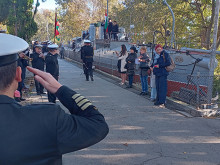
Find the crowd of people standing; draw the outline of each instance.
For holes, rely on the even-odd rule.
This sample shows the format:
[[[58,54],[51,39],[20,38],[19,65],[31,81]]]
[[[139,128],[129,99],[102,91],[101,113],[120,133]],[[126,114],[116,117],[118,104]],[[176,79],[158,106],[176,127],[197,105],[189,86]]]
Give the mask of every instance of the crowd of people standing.
[[[111,17],[108,22],[108,24],[107,29],[103,28],[104,32],[104,39],[108,39],[116,41],[118,41],[119,25],[118,26],[117,21],[113,21],[112,23]],[[102,26],[105,26],[105,21],[103,21]]]
[[[15,97],[16,101],[20,102],[21,101],[25,101],[25,100],[22,96],[25,88],[26,90],[27,88],[24,84],[24,83],[26,76],[26,67],[30,65],[31,64],[33,68],[40,69],[38,70],[44,71],[46,65],[46,72],[50,73],[57,81],[59,77],[59,73],[58,54],[59,54],[58,45],[54,44],[47,44],[45,50],[45,46],[43,42],[41,45],[38,41],[36,41],[33,46],[33,50],[31,54],[28,47],[28,49],[24,51],[19,53],[18,64],[18,66],[20,66],[22,71],[21,82],[18,83],[18,88],[16,92],[15,93]],[[35,79],[36,94],[39,95],[46,94],[44,91],[44,87]],[[47,90],[48,97],[48,101],[54,103],[56,102],[56,96],[52,93],[48,91]]]
[[[148,75],[150,78],[151,95],[150,97],[156,106],[162,106],[166,103],[167,87],[167,77],[169,73],[166,69],[167,66],[171,65],[171,60],[169,55],[165,50],[164,51],[162,46],[158,44],[155,48],[155,51],[151,60],[147,54],[147,50],[145,47],[141,47],[140,51],[140,55],[138,57],[138,51],[133,45],[130,49],[130,53],[128,53],[125,45],[121,45],[121,51],[116,53],[118,57],[118,65],[117,63],[119,73],[121,74],[121,80],[120,85],[125,85],[125,81],[127,76],[128,76],[128,84],[126,88],[132,88],[133,86],[133,81],[136,69],[138,71],[140,78],[142,89],[140,95],[148,95]],[[135,67],[138,66],[138,68]]]

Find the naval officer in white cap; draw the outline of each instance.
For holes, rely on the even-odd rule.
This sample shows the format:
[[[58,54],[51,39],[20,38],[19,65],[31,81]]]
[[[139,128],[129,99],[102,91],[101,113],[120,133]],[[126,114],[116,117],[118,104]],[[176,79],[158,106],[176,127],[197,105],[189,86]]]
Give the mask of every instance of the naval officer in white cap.
[[[35,74],[35,79],[41,83],[48,91],[55,94],[63,105],[68,109],[71,114],[67,114],[61,107],[55,104],[45,104],[22,106],[15,101],[13,97],[19,81],[21,81],[21,68],[17,66],[18,53],[24,51],[28,46],[27,42],[20,38],[7,34],[0,34],[0,115],[0,165],[62,165],[62,154],[72,152],[92,145],[102,140],[108,134],[108,127],[103,116],[91,102],[79,94],[65,86],[63,86],[58,82],[48,73],[29,67],[28,70]]]
[[[93,61],[94,51],[92,46],[91,45],[91,41],[89,40],[84,40],[84,45],[81,49],[81,58],[83,63],[83,67],[84,73],[86,77],[86,81],[89,81],[89,75],[91,79],[91,81],[94,81],[93,76],[93,69],[92,71]]]
[[[30,56],[32,59],[32,67],[40,70],[44,71],[44,67],[45,61],[44,59],[45,57],[42,51],[42,45],[35,45],[34,48],[35,51]],[[44,94],[44,89],[42,85],[37,81],[35,79],[35,84],[37,95],[46,94],[45,92]]]
[[[48,45],[48,49],[49,51],[45,58],[46,68],[46,72],[50,73],[57,81],[59,77],[59,72],[58,55],[58,47],[59,49],[58,45],[54,44],[50,44],[52,45]],[[54,103],[56,103],[56,98],[55,94],[54,94],[49,91],[47,91],[48,95],[48,101]]]

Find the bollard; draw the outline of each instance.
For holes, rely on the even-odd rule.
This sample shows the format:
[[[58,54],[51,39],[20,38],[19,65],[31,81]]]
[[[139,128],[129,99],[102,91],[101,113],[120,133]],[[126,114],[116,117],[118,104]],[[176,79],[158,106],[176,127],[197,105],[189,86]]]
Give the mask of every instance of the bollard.
[[[113,56],[111,59],[111,65],[112,77],[113,75]]]

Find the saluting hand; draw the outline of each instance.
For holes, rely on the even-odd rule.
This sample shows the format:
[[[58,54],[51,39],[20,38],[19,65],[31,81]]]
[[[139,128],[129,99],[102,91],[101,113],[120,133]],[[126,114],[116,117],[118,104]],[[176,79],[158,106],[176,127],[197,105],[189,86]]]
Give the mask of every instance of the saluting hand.
[[[56,93],[57,91],[62,85],[49,73],[44,72],[40,70],[36,69],[33,68],[28,66],[27,69],[31,72],[35,74],[35,79],[41,83],[48,91],[52,93]]]
[[[44,54],[43,56],[42,52],[39,56],[39,57],[44,58]]]

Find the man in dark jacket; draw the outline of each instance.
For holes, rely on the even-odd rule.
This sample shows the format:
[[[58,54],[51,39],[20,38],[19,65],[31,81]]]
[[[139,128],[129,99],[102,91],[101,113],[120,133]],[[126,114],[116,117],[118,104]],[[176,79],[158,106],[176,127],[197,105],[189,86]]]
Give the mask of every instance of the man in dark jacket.
[[[130,52],[127,58],[126,59],[126,65],[127,73],[129,81],[129,85],[125,88],[132,88],[133,80],[135,73],[135,60],[137,57],[137,51],[136,47],[132,46],[130,49]]]
[[[111,19],[109,19],[108,28],[109,39],[111,39],[112,35],[112,30],[113,24]]]
[[[86,34],[84,30],[83,33],[82,37],[84,41],[85,37],[86,39]]]
[[[103,116],[91,102],[79,94],[65,86],[63,86],[58,82],[48,73],[28,67],[28,70],[35,74],[35,78],[48,90],[56,95],[64,106],[69,110],[70,114],[68,114],[59,106],[55,104],[36,104],[25,106],[18,104],[13,98],[14,92],[16,89],[19,81],[21,81],[21,68],[17,66],[17,53],[26,49],[29,45],[23,39],[7,34],[0,34],[0,41],[2,48],[0,51],[0,77],[5,77],[0,80],[0,129],[1,133],[0,140],[0,165],[62,165],[62,154],[79,150],[90,146],[104,139],[108,132],[108,127]]]
[[[118,41],[118,35],[117,37],[119,30],[119,29],[118,25],[116,21],[114,21],[113,24],[112,29],[113,39],[117,41]]]
[[[58,45],[54,44],[50,44],[52,45],[48,45],[48,48],[49,52],[46,56],[45,58],[46,68],[46,72],[50,73],[58,82],[59,75],[59,71],[58,56]],[[47,91],[48,95],[48,101],[54,103],[56,103],[56,95],[52,93],[49,91]]]
[[[19,65],[22,71],[21,78],[22,78],[21,82],[18,83],[18,87],[17,89],[20,93],[20,98],[17,98],[16,101],[21,102],[19,101],[23,101],[27,100],[22,97],[23,93],[22,95],[22,90],[23,90],[25,86],[24,84],[26,69],[27,65],[28,67],[28,62],[25,58],[26,54],[25,56],[25,52],[20,52],[19,54],[18,63],[17,61],[18,67]]]
[[[93,57],[94,53],[93,48],[91,45],[91,41],[87,40],[84,40],[84,44],[85,44],[81,49],[81,58],[83,63],[83,67],[84,73],[86,76],[86,81],[89,81],[89,75],[91,79],[91,81],[94,81],[93,76],[93,72],[92,68],[93,64]]]
[[[45,58],[42,52],[42,46],[40,45],[36,45],[34,48],[35,50],[33,54],[30,55],[32,56],[30,56],[32,60],[32,67],[38,69],[42,71],[44,71],[44,66],[45,62],[44,58]],[[35,80],[35,84],[37,95],[44,94],[45,94],[43,90],[44,90],[44,88],[39,82]]]
[[[87,30],[85,39],[89,40],[89,35],[90,35],[88,30]]]

